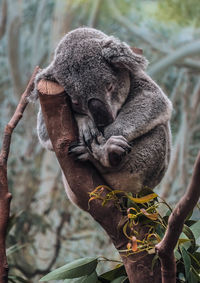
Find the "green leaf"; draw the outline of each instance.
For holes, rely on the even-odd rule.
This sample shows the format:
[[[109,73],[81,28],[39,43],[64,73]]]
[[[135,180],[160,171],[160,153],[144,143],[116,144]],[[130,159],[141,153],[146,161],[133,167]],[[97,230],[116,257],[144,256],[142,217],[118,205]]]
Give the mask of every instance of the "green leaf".
[[[80,282],[83,283],[96,283],[98,280],[97,272],[95,270],[93,273],[86,277],[84,281]]]
[[[40,281],[44,281],[60,279],[76,278],[91,274],[96,268],[98,262],[97,258],[83,258],[74,261],[63,266],[49,273],[45,276],[40,279]]]
[[[84,279],[85,281],[86,276],[84,276],[79,278],[73,279],[66,279],[62,282],[67,283],[82,283],[83,281]]]
[[[10,216],[8,221],[6,233],[9,234],[9,233],[12,228],[16,223],[20,217],[21,215],[24,211],[22,209],[21,211],[17,212],[19,213],[13,214]]]
[[[195,251],[196,247],[196,243],[194,235],[192,231],[188,226],[184,224],[183,228],[183,232],[188,238],[189,240],[190,238],[191,244],[190,251],[191,253]]]
[[[154,267],[157,262],[159,258],[157,254],[153,257],[151,267],[151,271],[153,271]]]
[[[127,278],[127,276],[121,276],[111,281],[111,283],[121,283],[125,282],[125,281]]]
[[[16,244],[6,249],[6,255],[9,256],[14,253],[23,248],[27,245],[25,244],[22,245]]]
[[[196,281],[197,283],[200,282],[200,272],[198,271],[196,271],[196,270],[193,266],[191,272],[193,276],[194,277],[196,277],[194,278],[198,281]]]
[[[186,249],[181,245],[180,244],[180,248],[182,255],[184,263],[185,272],[186,278],[187,279],[189,278],[191,265],[191,260],[189,254],[188,254]]]
[[[200,271],[200,263],[199,259],[195,256],[195,253],[191,254],[189,251],[188,253],[191,258],[193,267],[196,266]]]
[[[93,273],[87,276],[84,276],[80,278],[72,280],[73,279],[68,279],[64,280],[64,283],[73,283],[71,282],[76,283],[94,283],[98,282],[98,277],[96,271],[93,272]]]
[[[191,283],[198,283],[199,281],[196,277],[192,270],[191,271],[189,275],[188,282]]]
[[[176,259],[176,260],[180,260],[181,259],[181,255],[177,249],[176,247],[174,251],[174,255]]]
[[[196,240],[200,237],[200,220],[198,221],[190,227],[190,228],[193,233]]]
[[[25,279],[20,276],[13,275],[9,275],[8,278],[9,281],[12,282],[18,282],[25,283],[29,283],[29,281]]]
[[[119,267],[109,271],[100,275],[100,278],[106,279],[111,281],[120,276],[126,276],[126,273],[125,268],[123,265]]]
[[[185,277],[183,273],[179,273],[178,276],[178,277],[180,280],[185,282]]]

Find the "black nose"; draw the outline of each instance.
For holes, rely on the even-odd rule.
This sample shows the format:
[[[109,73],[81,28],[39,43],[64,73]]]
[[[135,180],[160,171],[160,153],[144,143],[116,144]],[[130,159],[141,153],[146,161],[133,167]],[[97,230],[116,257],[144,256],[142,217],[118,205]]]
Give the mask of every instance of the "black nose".
[[[113,122],[113,118],[111,114],[106,107],[105,103],[104,103],[98,99],[93,99],[95,98],[88,100],[88,107],[90,112],[93,117],[95,123],[97,127],[103,127]]]

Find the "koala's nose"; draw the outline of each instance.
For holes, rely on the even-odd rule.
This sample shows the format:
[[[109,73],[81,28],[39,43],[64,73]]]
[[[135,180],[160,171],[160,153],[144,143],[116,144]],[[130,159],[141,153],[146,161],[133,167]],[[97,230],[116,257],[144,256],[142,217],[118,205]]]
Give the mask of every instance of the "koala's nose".
[[[96,126],[101,127],[103,127],[113,122],[114,120],[112,115],[108,110],[106,107],[105,103],[104,103],[98,99],[93,99],[95,98],[88,100],[88,107],[91,114],[93,118],[96,125]]]

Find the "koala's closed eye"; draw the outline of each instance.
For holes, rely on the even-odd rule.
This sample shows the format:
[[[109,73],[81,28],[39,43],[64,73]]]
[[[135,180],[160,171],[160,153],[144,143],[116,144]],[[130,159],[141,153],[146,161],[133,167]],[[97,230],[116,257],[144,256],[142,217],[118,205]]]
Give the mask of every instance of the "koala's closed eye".
[[[115,88],[115,87],[114,83],[110,83],[106,86],[106,90],[109,92],[112,92]]]

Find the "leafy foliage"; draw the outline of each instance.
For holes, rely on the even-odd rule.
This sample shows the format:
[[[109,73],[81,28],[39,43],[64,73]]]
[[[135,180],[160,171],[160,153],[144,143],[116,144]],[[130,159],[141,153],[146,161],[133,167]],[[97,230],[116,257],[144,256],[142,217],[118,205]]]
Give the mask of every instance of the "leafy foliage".
[[[165,21],[169,20],[176,21],[178,24],[183,25],[191,25],[200,26],[200,17],[199,19],[200,9],[199,0],[189,0],[191,1],[185,0],[166,0],[164,1],[160,0],[158,3],[158,8],[157,17],[162,20],[164,19]]]
[[[145,251],[149,253],[155,253],[155,245],[161,241],[166,231],[168,219],[172,211],[169,205],[150,189],[146,187],[138,194],[133,196],[132,194],[119,190],[112,190],[107,186],[101,185],[91,192],[89,202],[99,198],[102,202],[102,206],[105,206],[111,199],[119,210],[123,212],[124,216],[123,223],[123,232],[127,239],[128,240],[127,249],[119,251],[124,253],[128,256],[137,253]],[[43,277],[40,281],[44,281],[58,279],[67,279],[63,282],[89,282],[93,283],[97,282],[116,283],[127,282],[127,277],[125,269],[121,262],[115,268],[102,274],[98,275],[96,269],[99,262],[104,261],[113,261],[105,258],[99,257],[97,258],[83,258],[65,265],[55,270]],[[200,252],[198,251],[199,247],[197,241],[200,236],[200,221],[191,220],[192,212],[185,222],[182,234],[181,234],[175,249],[175,255],[177,266],[177,274],[178,282],[197,283],[200,281]],[[137,226],[139,223],[146,227],[147,232],[142,239]],[[157,255],[155,254],[152,263],[152,270],[159,259]],[[69,281],[72,277],[76,281]],[[163,206],[167,208],[164,211]]]

